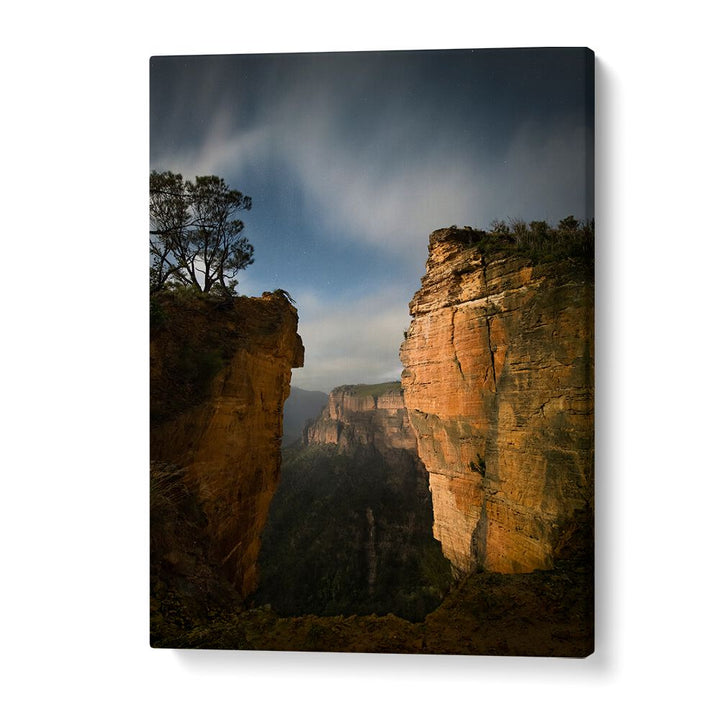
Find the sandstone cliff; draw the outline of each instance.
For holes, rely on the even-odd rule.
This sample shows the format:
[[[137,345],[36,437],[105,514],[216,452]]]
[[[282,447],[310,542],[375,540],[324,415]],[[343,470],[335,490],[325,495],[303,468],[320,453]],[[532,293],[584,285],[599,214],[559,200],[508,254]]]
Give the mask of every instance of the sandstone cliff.
[[[400,382],[391,382],[378,385],[344,385],[331,391],[327,405],[317,419],[306,428],[304,434],[306,442],[310,444],[335,444],[341,449],[347,449],[357,445],[373,445],[381,451],[387,448],[405,449],[416,453],[416,439],[408,420]]]
[[[164,576],[178,574],[191,581],[199,560],[194,549],[206,544],[206,559],[216,574],[230,582],[243,598],[253,591],[257,583],[257,561],[260,537],[279,477],[283,406],[290,389],[291,367],[302,367],[304,350],[297,329],[297,312],[280,291],[257,298],[240,297],[225,301],[169,295],[154,299],[151,335],[151,460],[155,468],[162,468],[163,483],[154,483],[164,495],[152,505],[160,509],[172,506],[174,496],[186,498],[182,514],[176,508],[152,518],[152,559],[154,571]],[[178,527],[177,517],[193,516],[197,535]],[[167,473],[168,466],[178,472]]]
[[[431,235],[425,276],[410,306],[413,319],[399,354],[404,365],[402,383],[409,420],[417,436],[419,454],[430,474],[435,535],[457,571],[469,571],[477,567],[496,572],[524,572],[551,568],[566,548],[590,543],[593,491],[593,275],[573,261],[556,261],[533,265],[517,253],[479,253],[474,232],[452,229],[436,231]]]

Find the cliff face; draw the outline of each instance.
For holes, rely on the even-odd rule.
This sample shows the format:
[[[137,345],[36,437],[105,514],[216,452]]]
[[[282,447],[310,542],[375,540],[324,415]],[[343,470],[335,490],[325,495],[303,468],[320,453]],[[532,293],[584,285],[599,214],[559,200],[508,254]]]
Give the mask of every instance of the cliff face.
[[[482,257],[474,246],[472,232],[449,229],[431,234],[425,277],[410,305],[413,320],[399,354],[404,365],[402,383],[409,420],[417,436],[419,454],[430,474],[435,536],[442,543],[443,553],[460,572],[478,567],[497,572],[523,572],[551,568],[568,546],[592,542],[589,537],[593,492],[593,281],[572,262],[552,262],[534,266],[519,256],[495,253]]]
[[[297,329],[297,310],[279,293],[265,293],[262,298],[235,298],[227,301],[168,298],[156,300],[151,338],[151,459],[156,467],[180,468],[184,493],[195,499],[197,505],[198,527],[204,527],[202,542],[207,544],[207,560],[245,597],[257,584],[257,560],[260,538],[272,497],[279,481],[283,405],[290,389],[291,367],[302,367],[304,350]],[[177,547],[167,539],[178,535],[177,528],[162,528],[163,518],[153,518],[153,561],[155,570],[188,575],[197,562],[187,547]],[[174,491],[170,488],[166,494],[171,498]]]
[[[417,447],[415,436],[409,423],[400,382],[377,385],[350,385],[338,387],[331,391],[327,405],[318,419],[307,427],[304,434],[308,444],[334,444],[344,451],[359,445],[372,445],[381,451],[390,448],[402,449],[415,452]]]

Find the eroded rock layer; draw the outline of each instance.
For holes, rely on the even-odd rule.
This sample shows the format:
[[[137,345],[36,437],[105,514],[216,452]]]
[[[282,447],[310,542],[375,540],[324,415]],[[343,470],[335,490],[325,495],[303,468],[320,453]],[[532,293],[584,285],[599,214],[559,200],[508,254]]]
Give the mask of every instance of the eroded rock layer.
[[[196,497],[204,528],[202,541],[208,545],[208,561],[245,597],[257,586],[257,559],[261,535],[271,500],[279,481],[283,404],[290,390],[291,367],[302,367],[304,350],[297,332],[297,311],[280,292],[264,294],[261,298],[236,298],[225,301],[166,297],[155,300],[153,326],[151,332],[151,461],[181,469],[185,490]],[[162,558],[154,558],[157,566],[183,574],[191,573],[194,562],[188,548],[167,546]],[[164,539],[178,532],[169,528]],[[153,532],[162,534],[164,529],[153,527]]]
[[[593,282],[586,266],[570,261],[554,261],[534,266],[517,254],[497,252],[482,256],[472,231],[448,229],[430,235],[429,256],[421,286],[409,306],[413,319],[400,353],[404,367],[402,383],[409,420],[417,436],[419,455],[429,472],[434,514],[434,532],[446,556],[460,572],[478,567],[497,572],[523,572],[551,568],[567,546],[590,543],[593,490]]]
[[[416,452],[416,439],[408,420],[400,381],[375,385],[351,385],[341,386],[331,391],[327,405],[318,418],[305,429],[305,441],[310,444],[333,444],[344,450],[351,449],[358,445],[372,445],[381,451],[387,448],[403,449]]]

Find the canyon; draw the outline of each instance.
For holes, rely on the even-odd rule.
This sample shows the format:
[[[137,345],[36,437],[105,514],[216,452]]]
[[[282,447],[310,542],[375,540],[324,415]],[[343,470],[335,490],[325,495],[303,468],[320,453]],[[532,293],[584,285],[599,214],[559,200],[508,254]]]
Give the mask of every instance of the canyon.
[[[518,252],[479,252],[483,234],[467,229],[448,228],[431,234],[425,276],[409,307],[413,318],[400,351],[404,396],[410,422],[417,437],[419,455],[428,470],[433,501],[434,534],[459,575],[479,569],[504,573],[520,573],[550,569],[565,553],[591,553],[592,535],[594,442],[593,429],[593,281],[588,265],[568,259],[536,264]]]
[[[282,434],[292,369],[305,361],[296,308],[281,290],[255,298],[198,298],[169,293],[151,300],[151,641],[155,646],[510,654],[584,656],[593,648],[594,379],[593,261],[570,256],[536,258],[513,247],[488,246],[483,231],[449,228],[431,233],[425,275],[409,306],[412,319],[398,353],[404,369],[400,381],[373,385],[343,385],[331,391],[321,412],[301,430],[303,414],[293,411],[292,430]],[[297,403],[321,404],[324,394],[300,392]]]
[[[374,385],[346,385],[333,389],[321,414],[305,426],[303,441],[283,450],[282,479],[271,507],[260,554],[261,580],[256,600],[261,604],[269,604],[282,615],[393,614],[418,622],[439,605],[451,582],[450,566],[432,535],[432,510],[427,473],[417,454],[415,435],[409,424],[399,381]]]

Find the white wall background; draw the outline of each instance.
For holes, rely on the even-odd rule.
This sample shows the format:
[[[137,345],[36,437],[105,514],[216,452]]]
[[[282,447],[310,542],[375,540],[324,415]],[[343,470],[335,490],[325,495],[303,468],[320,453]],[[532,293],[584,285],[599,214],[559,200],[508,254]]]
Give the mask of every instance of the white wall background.
[[[2,54],[2,190],[4,258],[2,378],[2,581],[0,633],[4,669],[0,705],[5,717],[328,717],[604,717],[707,716],[718,709],[714,688],[718,638],[715,588],[718,501],[716,336],[718,232],[715,210],[718,165],[715,24],[708,3],[546,2],[466,3],[460,2],[266,3],[164,1],[123,7],[71,0],[65,3],[10,4],[4,11]],[[597,52],[597,501],[598,529],[597,652],[586,660],[152,651],[147,643],[147,396],[145,285],[148,57],[161,54],[533,46],[587,45]]]

